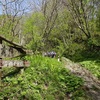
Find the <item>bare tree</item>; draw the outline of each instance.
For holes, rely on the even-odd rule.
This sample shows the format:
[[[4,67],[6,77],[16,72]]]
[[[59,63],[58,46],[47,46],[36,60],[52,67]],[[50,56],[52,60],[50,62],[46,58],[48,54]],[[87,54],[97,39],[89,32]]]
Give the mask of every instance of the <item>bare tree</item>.
[[[10,30],[6,32],[8,33],[4,33],[7,34],[11,34],[9,35],[14,38],[11,38],[12,42],[15,38],[15,37],[19,37],[20,34],[19,34],[21,30],[21,24],[20,23],[22,18],[25,13],[29,8],[29,5],[25,6],[24,5],[25,0],[2,0],[1,2],[2,6],[3,14],[5,17],[3,19],[2,23],[2,27],[3,27],[7,24],[9,25],[6,26],[7,30]]]
[[[94,18],[95,17],[95,13],[94,15],[91,15],[96,12],[96,9],[97,5],[95,5],[97,2],[97,0],[96,1],[92,0],[91,2],[91,0],[87,2],[88,1],[80,0],[62,0],[63,5],[67,7],[67,11],[68,9],[74,21],[79,29],[84,33],[87,38],[91,38],[91,31],[89,22],[93,16]]]
[[[42,36],[48,39],[49,36],[51,32],[55,25],[56,20],[58,16],[58,12],[60,1],[61,0],[50,0],[52,1],[47,0],[43,0],[42,3],[43,4],[42,7],[42,11],[44,15],[46,22],[45,21],[45,26],[43,32],[44,35]]]

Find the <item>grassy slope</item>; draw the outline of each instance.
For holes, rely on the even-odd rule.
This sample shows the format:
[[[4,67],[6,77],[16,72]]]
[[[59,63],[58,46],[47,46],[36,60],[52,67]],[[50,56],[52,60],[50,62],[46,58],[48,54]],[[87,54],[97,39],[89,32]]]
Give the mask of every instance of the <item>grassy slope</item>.
[[[16,69],[14,68],[4,68],[3,70],[5,76],[6,76],[2,81],[0,92],[0,100],[5,99],[3,98],[8,98],[11,100],[13,99],[18,100],[54,100],[61,100],[68,99],[69,97],[73,100],[80,100],[80,98],[84,98],[84,91],[83,93],[82,87],[83,83],[82,79],[79,78],[71,74],[70,73],[67,69],[64,68],[62,64],[55,59],[48,58],[39,56],[36,56],[32,57],[26,57],[31,63],[30,67],[26,69],[23,73],[20,74],[18,71],[17,75],[14,71],[16,72]],[[7,77],[5,74],[9,73]],[[84,100],[86,99],[82,99]],[[12,72],[13,71],[13,74]]]
[[[80,64],[87,69],[92,72],[92,74],[98,78],[100,81],[100,60],[98,59],[88,59],[90,60],[81,61]]]

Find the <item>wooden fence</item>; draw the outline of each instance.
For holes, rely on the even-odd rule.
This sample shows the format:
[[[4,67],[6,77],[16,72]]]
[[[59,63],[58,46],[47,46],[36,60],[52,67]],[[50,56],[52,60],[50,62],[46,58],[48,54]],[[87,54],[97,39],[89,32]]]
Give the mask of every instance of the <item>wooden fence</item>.
[[[26,52],[23,47],[6,39],[5,38],[0,36],[0,81],[2,78],[2,68],[5,67],[15,67],[19,69],[20,67],[21,72],[23,72],[25,67],[26,67],[30,66],[30,62],[25,60],[5,60],[5,58],[11,59],[9,58],[15,57],[19,55],[19,53],[22,54],[20,53],[26,54]],[[9,45],[9,46],[3,44],[3,41],[7,42]]]
[[[29,61],[23,60],[24,61],[19,60],[5,60],[5,58],[9,58],[10,59],[11,57],[15,57],[21,54],[22,53],[20,52],[25,53],[27,52],[23,50],[23,47],[8,40],[3,37],[0,36],[0,68],[5,67],[14,67],[12,66],[17,67],[28,67],[29,65]],[[3,41],[7,42],[9,45],[8,46],[4,44],[3,45]]]
[[[0,65],[1,69],[3,67],[26,67],[30,66],[30,62],[28,61],[15,60],[6,60],[0,59]]]

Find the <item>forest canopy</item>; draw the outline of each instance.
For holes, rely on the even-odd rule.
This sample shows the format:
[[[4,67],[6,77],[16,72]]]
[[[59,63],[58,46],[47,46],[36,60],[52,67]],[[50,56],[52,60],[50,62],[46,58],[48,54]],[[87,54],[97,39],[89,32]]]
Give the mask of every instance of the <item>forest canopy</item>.
[[[62,56],[71,57],[74,55],[79,54],[81,57],[81,52],[82,54],[86,51],[96,52],[100,51],[100,1],[98,0],[70,0],[28,0],[30,1],[24,0],[1,0],[0,4],[2,13],[0,16],[0,35],[5,37],[9,40],[25,46],[29,49],[33,50],[34,53],[41,52],[45,52],[53,50],[56,51],[59,56]]]

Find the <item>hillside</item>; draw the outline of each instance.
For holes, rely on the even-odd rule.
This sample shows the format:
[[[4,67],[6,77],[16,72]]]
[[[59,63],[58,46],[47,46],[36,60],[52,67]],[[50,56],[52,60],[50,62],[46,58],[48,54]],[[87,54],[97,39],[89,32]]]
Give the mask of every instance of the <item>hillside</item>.
[[[84,81],[84,86],[86,89],[87,94],[94,100],[100,100],[100,94],[99,96],[100,92],[100,80],[95,76],[99,76],[100,74],[100,73],[98,73],[99,68],[99,64],[97,67],[94,63],[94,65],[92,64],[93,65],[89,64],[88,64],[84,61],[80,63],[82,64],[77,63],[75,63],[68,59],[63,57],[62,60],[65,66],[65,68],[69,69],[71,72],[72,73],[77,76],[81,77]],[[85,69],[84,66],[81,65],[81,64],[86,65],[85,66]],[[92,72],[94,72],[94,75],[91,73]],[[94,61],[90,62],[92,63]],[[96,70],[95,67],[95,65],[96,66]],[[88,69],[86,69],[87,66]],[[91,68],[92,66],[92,70]],[[97,69],[98,67],[98,71]],[[89,70],[90,68],[90,71]]]
[[[18,99],[25,100],[67,100],[99,100],[100,98],[99,93],[100,95],[100,81],[87,70],[79,64],[77,64],[64,57],[62,58],[62,62],[58,62],[57,59],[47,58],[49,57],[35,56],[27,56],[26,59],[30,61],[31,65],[22,72],[21,69],[17,69],[13,67],[5,68],[2,69],[3,74],[0,86],[0,99],[3,100],[6,98],[6,100],[10,99],[11,100],[15,99],[16,100],[20,100]]]
[[[23,73],[18,69],[12,67],[8,68],[3,68],[3,74],[0,89],[0,99],[3,100],[6,98],[6,100],[10,99],[11,100],[15,99],[16,100],[53,100],[78,100],[83,99],[83,100],[87,99],[88,100],[89,98],[85,91],[84,86],[84,82],[82,78],[77,77],[77,76],[72,74],[68,69],[64,67],[62,63],[57,61],[56,59],[52,59],[47,57],[36,56],[32,56],[30,57],[26,57],[31,63],[30,67],[26,68]]]

